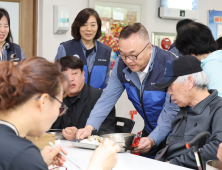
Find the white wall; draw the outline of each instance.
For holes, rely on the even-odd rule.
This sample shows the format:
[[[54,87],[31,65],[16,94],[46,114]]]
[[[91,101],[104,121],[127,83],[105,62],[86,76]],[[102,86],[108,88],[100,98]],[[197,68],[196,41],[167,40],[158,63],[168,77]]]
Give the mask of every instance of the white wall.
[[[179,20],[174,20],[162,19],[158,17],[158,8],[160,5],[160,0],[147,0],[147,14],[148,12],[147,18],[146,27],[149,33],[150,38],[151,37],[151,33],[154,32],[163,32],[176,33],[176,24],[178,21]],[[222,0],[198,0],[199,19],[197,20],[196,21],[196,22],[200,22],[206,25],[208,25],[208,11],[211,10],[222,10]]]
[[[79,12],[83,9],[87,7],[88,7],[88,0],[39,0],[39,19],[38,44],[37,55],[45,58],[49,60],[50,61],[54,61],[57,51],[58,48],[60,44],[61,43],[68,40],[72,39],[71,32],[71,24],[73,23],[74,19]],[[53,34],[53,5],[61,5],[69,7],[69,12],[70,16],[69,23],[70,26],[68,32],[64,34]]]
[[[70,7],[70,27],[76,16],[78,12],[84,8],[88,7],[88,0],[39,0],[39,24],[38,47],[38,56],[42,56],[50,61],[53,61],[57,52],[58,47],[60,43],[68,40],[72,38],[71,35],[70,30],[65,34],[57,35],[59,34],[53,34],[53,5],[62,5]],[[149,33],[150,37],[152,32],[163,32],[176,33],[176,24],[179,20],[174,20],[162,19],[158,18],[158,8],[160,5],[160,0],[147,0],[147,12],[146,27]],[[199,0],[200,19],[195,21],[208,25],[208,10],[222,10],[222,0]],[[119,100],[116,105],[117,116],[120,116],[129,118],[129,110],[135,110],[133,106],[129,100],[125,91]],[[141,131],[144,125],[143,119],[138,115],[135,118],[136,123],[133,130],[134,133]]]

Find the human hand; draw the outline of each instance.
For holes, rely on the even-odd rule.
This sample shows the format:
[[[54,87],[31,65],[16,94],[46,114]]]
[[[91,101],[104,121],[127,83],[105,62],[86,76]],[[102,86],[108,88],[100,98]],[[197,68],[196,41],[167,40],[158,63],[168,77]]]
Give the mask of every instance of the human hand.
[[[66,160],[63,156],[58,153],[61,151],[66,155],[67,155],[66,151],[61,148],[63,147],[59,146],[54,147],[56,148],[49,147],[51,146],[46,146],[41,152],[41,154],[43,158],[44,161],[48,166],[52,164],[55,165],[59,166],[63,166],[63,164]]]
[[[62,130],[62,133],[65,138],[65,139],[70,140],[72,140],[76,139],[76,132],[79,130],[77,128],[73,126],[74,127],[68,127]]]
[[[90,162],[89,166],[87,170],[95,170],[93,169],[100,170],[109,170],[113,168],[116,165],[117,161],[117,153],[120,149],[121,148],[112,141],[107,139],[95,150],[95,151],[92,156]]]
[[[152,138],[148,137],[143,137],[139,140],[141,141],[139,143],[137,148],[136,146],[132,152],[135,153],[139,153],[144,154],[148,152],[149,152],[149,151],[155,144],[155,142]]]
[[[91,135],[92,131],[93,131],[94,127],[90,125],[86,125],[88,126],[85,126],[85,128],[81,129],[78,130],[76,135],[76,139],[83,139]]]
[[[218,149],[217,153],[217,157],[221,162],[222,160],[222,143],[220,143]]]
[[[170,161],[166,161],[165,163],[169,163],[170,165]]]

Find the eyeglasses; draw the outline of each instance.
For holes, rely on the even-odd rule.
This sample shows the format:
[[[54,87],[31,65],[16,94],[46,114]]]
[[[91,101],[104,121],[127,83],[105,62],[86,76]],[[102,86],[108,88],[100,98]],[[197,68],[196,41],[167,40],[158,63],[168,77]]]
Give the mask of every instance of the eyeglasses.
[[[148,43],[141,52],[137,55],[131,55],[125,56],[120,54],[116,55],[121,58],[123,60],[125,60],[127,56],[130,60],[137,60],[138,55],[144,51],[145,49],[150,43]]]
[[[68,107],[62,102],[54,96],[53,96],[49,95],[56,100],[60,103],[61,103],[61,105],[59,109],[60,113],[59,111],[59,116],[61,116],[66,113],[66,112],[68,109]],[[35,100],[39,100],[41,96],[40,96],[36,98],[35,99]]]

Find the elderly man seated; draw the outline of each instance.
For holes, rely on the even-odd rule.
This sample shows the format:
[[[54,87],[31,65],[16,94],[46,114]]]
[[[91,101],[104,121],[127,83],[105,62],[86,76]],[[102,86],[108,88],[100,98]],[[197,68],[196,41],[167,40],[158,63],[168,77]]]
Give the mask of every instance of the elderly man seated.
[[[83,64],[82,60],[74,56],[64,56],[59,61],[61,67],[61,71],[68,77],[69,81],[69,85],[67,94],[69,95],[62,100],[68,107],[66,114],[61,117],[60,116],[52,126],[53,129],[63,129],[62,135],[67,139],[71,140],[76,138],[76,131],[80,128],[84,128],[91,111],[102,93],[102,90],[97,89],[85,83],[84,78]],[[98,132],[99,133],[94,132],[94,134],[106,134],[115,132],[115,106],[113,108],[107,117],[104,121],[101,127]]]
[[[171,100],[179,106],[180,110],[177,115],[174,119],[171,124],[171,128],[172,132],[167,138],[166,147],[157,153],[156,158],[158,160],[164,161],[169,163],[194,169],[197,169],[197,166],[194,154],[192,149],[186,149],[185,144],[192,139],[198,134],[205,131],[209,131],[211,135],[203,146],[200,147],[201,153],[204,161],[212,160],[217,159],[217,153],[218,145],[222,137],[222,98],[218,96],[217,90],[207,90],[207,86],[209,81],[207,75],[202,71],[201,64],[199,60],[193,56],[183,56],[178,59],[172,61],[168,61],[166,64],[165,73],[163,77],[154,84],[154,88],[164,88],[168,87],[168,92],[171,96]]]

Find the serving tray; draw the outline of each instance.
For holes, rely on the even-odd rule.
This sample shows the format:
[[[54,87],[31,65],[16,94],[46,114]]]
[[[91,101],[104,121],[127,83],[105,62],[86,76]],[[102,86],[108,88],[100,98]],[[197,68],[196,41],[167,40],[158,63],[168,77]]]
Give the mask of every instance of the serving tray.
[[[83,143],[79,142],[82,140],[71,140],[72,145],[75,147],[83,148],[86,149],[90,149],[94,150],[100,145],[91,144]],[[125,148],[121,148],[119,152],[118,153],[126,152],[126,149]]]

